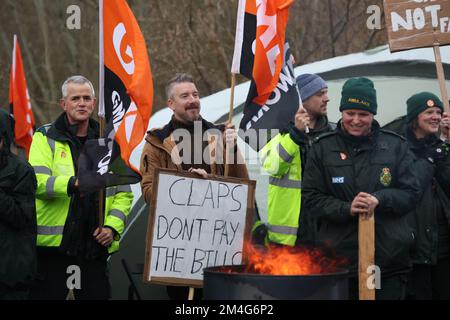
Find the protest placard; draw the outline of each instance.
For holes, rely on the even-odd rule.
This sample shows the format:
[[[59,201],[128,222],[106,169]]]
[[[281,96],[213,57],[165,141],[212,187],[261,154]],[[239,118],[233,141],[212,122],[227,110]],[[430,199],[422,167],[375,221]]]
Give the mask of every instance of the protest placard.
[[[384,0],[384,8],[390,48],[391,52],[426,47],[442,46],[450,43],[450,0]]]
[[[450,44],[450,0],[384,0],[384,6],[390,51],[393,52],[417,48],[432,47],[434,51],[437,74],[442,100],[444,104],[444,111],[449,113],[450,109],[447,88],[445,82],[445,76],[441,58],[440,47],[441,46]]]
[[[152,201],[148,224],[146,245],[146,256],[144,266],[144,282],[171,285],[184,285],[199,287],[203,284],[203,268],[211,266],[228,265],[235,265],[243,263],[243,252],[244,242],[249,240],[253,218],[255,181],[212,176],[205,180],[194,174],[162,169],[155,170]]]

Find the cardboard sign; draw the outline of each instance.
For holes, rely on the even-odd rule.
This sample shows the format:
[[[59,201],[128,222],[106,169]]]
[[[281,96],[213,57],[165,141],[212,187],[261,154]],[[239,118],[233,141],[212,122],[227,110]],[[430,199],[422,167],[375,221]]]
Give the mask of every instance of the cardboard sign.
[[[388,34],[390,48],[391,52],[406,50],[416,48],[439,46],[450,44],[450,0],[384,0],[384,9]]]
[[[205,179],[193,174],[162,169],[157,169],[154,176],[152,194],[153,201],[151,205],[147,231],[146,252],[144,267],[144,282],[171,285],[186,285],[199,288],[203,283],[203,268],[213,266],[242,264],[244,242],[249,240],[253,220],[254,204],[255,181],[232,178],[216,177]]]

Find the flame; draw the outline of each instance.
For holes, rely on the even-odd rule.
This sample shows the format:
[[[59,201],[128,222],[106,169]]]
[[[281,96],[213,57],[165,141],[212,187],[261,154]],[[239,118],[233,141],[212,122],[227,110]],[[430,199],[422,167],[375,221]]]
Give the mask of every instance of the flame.
[[[304,247],[270,246],[262,248],[255,247],[250,244],[245,244],[245,250],[248,258],[248,262],[246,267],[245,272],[250,273],[255,273],[267,275],[308,275],[330,273],[336,272],[347,264],[347,259],[335,257],[329,253],[325,254],[323,250],[315,248]]]

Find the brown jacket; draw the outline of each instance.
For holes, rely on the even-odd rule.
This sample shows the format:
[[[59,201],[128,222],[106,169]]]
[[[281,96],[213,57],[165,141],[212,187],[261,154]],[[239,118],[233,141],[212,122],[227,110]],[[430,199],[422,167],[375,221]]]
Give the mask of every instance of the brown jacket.
[[[142,177],[141,183],[142,193],[147,204],[151,203],[153,176],[155,168],[163,168],[183,171],[181,164],[181,160],[174,140],[172,134],[168,135],[168,124],[164,128],[151,130],[147,135],[142,155],[141,154],[140,170]],[[233,164],[229,164],[229,176],[239,178],[248,179],[248,171],[243,159],[238,149],[235,148]],[[211,159],[211,175],[224,176],[224,165],[216,163],[216,158],[215,151],[217,148],[217,139],[210,139],[208,141]],[[216,126],[203,120],[203,124],[216,129],[223,131],[224,126]],[[225,148],[221,148],[224,150],[222,159],[225,159]],[[161,142],[161,137],[164,138]]]

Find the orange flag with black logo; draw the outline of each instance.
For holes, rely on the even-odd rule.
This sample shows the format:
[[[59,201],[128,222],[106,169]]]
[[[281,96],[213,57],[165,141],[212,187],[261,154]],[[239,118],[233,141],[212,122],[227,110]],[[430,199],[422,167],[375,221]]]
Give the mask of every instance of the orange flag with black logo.
[[[15,137],[15,144],[25,150],[27,158],[27,160],[30,148],[34,131],[34,125],[35,123],[30,101],[25,75],[22,58],[20,50],[20,46],[16,35],[14,35],[14,43],[12,57],[12,63],[10,71],[10,76],[9,99],[11,114],[13,114],[15,121],[14,133]]]
[[[146,44],[138,24],[130,8],[125,0],[100,0],[100,71],[99,116],[106,118],[106,126],[103,139],[87,141],[79,161],[80,184],[83,188],[92,183],[91,177],[97,179],[98,186],[92,186],[93,189],[99,189],[101,182],[105,182],[106,186],[137,183],[141,178],[139,170],[134,166],[131,160],[132,152],[142,141],[146,133],[152,110],[153,94],[153,84]]]
[[[288,16],[288,8],[292,1],[252,0],[239,0],[238,7],[236,28],[235,47],[231,72],[237,74],[241,74],[250,79],[251,83],[244,107],[239,133],[245,142],[258,151],[265,145],[270,138],[269,134],[259,134],[271,130],[282,130],[293,118],[298,108],[300,99],[294,74],[293,59],[289,45],[284,35]],[[258,132],[257,139],[247,139],[250,135],[246,134],[250,129]]]
[[[288,20],[288,11],[289,7],[293,2],[293,0],[256,0],[256,30],[255,53],[253,71],[253,78],[257,87],[258,96],[254,98],[254,102],[260,105],[264,105],[274,90],[278,82],[284,59],[284,54],[285,32]],[[247,11],[254,6],[247,4]]]

